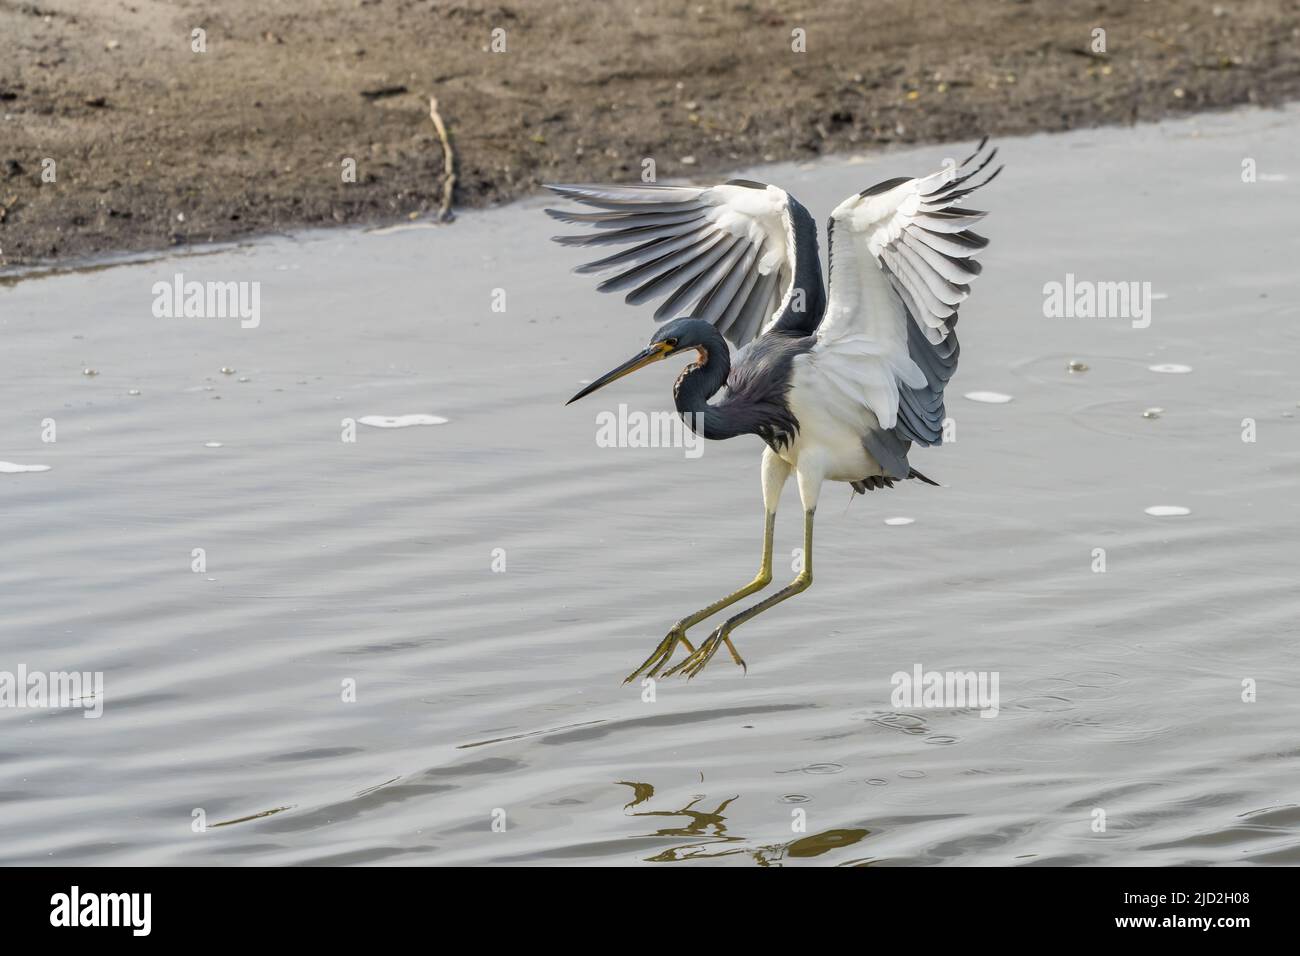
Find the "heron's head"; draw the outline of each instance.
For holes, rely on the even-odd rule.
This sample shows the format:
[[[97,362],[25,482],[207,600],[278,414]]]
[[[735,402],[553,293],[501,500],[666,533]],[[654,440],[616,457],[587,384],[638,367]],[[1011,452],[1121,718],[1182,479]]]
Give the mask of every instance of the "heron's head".
[[[698,350],[701,365],[708,361],[709,349],[718,347],[719,342],[725,350],[725,342],[709,322],[694,318],[679,318],[661,325],[651,338],[648,346],[626,362],[590,383],[569,400],[568,405],[612,382],[648,365],[683,351],[693,349]]]

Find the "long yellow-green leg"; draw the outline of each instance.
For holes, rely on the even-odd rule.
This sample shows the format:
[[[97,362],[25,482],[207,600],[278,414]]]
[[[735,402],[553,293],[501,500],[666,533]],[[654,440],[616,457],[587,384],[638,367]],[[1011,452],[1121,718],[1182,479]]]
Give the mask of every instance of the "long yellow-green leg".
[[[730,618],[716,629],[692,655],[666,673],[665,678],[681,671],[689,678],[697,675],[707,664],[722,643],[730,643],[730,635],[736,628],[779,603],[807,589],[812,584],[812,540],[815,509],[805,511],[804,538],[804,552],[802,569],[791,584],[753,606]]]
[[[643,664],[625,679],[625,683],[631,682],[645,672],[650,677],[655,677],[668,662],[678,643],[684,644],[689,654],[698,653],[686,638],[686,630],[708,617],[767,586],[772,579],[772,560],[774,540],[775,510],[766,511],[762,558],[759,571],[749,583],[700,610],[678,621]],[[729,638],[723,638],[735,662],[744,668],[745,664]]]

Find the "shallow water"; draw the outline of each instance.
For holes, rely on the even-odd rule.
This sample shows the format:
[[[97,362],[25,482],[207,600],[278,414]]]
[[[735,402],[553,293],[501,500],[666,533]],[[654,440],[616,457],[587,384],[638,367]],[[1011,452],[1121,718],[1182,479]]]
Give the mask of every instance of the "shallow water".
[[[594,293],[535,202],[461,218],[452,228],[329,232],[0,286],[5,365],[0,458],[52,470],[0,475],[6,559],[0,566],[0,671],[103,671],[104,715],[0,708],[0,863],[146,864],[463,863],[1016,864],[1300,863],[1300,682],[1295,485],[1300,477],[1294,217],[1300,173],[1300,110],[1213,115],[1157,126],[1005,141],[1005,174],[978,197],[993,244],[961,323],[963,362],[949,395],[957,441],[912,457],[942,488],[903,486],[849,502],[848,486],[828,486],[819,513],[815,587],[737,632],[748,676],[720,654],[699,679],[659,681],[653,702],[620,683],[677,618],[750,578],[762,532],[757,439],[709,445],[697,460],[677,448],[598,448],[594,416],[604,409],[668,409],[673,369],[653,368],[566,409],[579,384],[635,353],[652,331],[647,312]],[[952,146],[749,172],[788,187],[821,218],[844,196],[892,175],[920,173],[969,147]],[[1044,283],[1078,279],[1151,281],[1153,320],[1044,318]],[[187,279],[261,282],[261,322],[152,316],[154,282]],[[893,707],[891,674],[923,669],[997,672],[1001,709]],[[778,527],[778,579],[800,543],[797,497],[788,487]],[[445,417],[439,427],[357,428],[350,443],[344,418]],[[980,390],[1015,396],[998,406],[960,398]],[[1257,161],[1260,182],[1241,182],[1243,158]],[[1187,516],[1151,517],[1151,506],[1187,507]]]

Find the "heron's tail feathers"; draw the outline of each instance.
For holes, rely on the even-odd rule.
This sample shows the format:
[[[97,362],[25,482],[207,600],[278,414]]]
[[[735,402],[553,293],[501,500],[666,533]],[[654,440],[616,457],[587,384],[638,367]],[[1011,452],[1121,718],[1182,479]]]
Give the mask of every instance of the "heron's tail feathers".
[[[869,490],[884,488],[892,488],[896,479],[881,475],[877,475],[850,482],[851,486],[856,493],[863,494]],[[910,467],[906,479],[918,479],[929,485],[941,487],[940,483],[929,478],[915,469]]]

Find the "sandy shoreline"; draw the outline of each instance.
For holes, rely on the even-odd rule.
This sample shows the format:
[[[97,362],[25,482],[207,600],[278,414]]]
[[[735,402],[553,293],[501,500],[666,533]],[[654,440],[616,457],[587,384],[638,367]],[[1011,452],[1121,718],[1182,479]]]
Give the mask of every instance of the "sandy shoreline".
[[[477,207],[527,195],[545,181],[628,180],[653,158],[658,178],[691,177],[758,161],[799,160],[919,143],[1133,122],[1242,103],[1275,104],[1300,96],[1300,16],[1295,3],[1162,0],[1123,5],[931,0],[837,0],[803,9],[785,4],[694,5],[663,0],[593,4],[536,0],[503,5],[405,0],[315,0],[290,6],[233,0],[221,4],[62,0],[0,6],[0,269],[113,252],[172,248],[318,225],[391,222],[427,217],[438,207],[445,168],[427,107],[435,94],[452,131],[458,162],[457,207]],[[504,53],[492,52],[493,30],[504,30]],[[1106,53],[1094,51],[1096,29],[1106,30]],[[204,29],[204,50],[194,52],[194,29]],[[796,30],[804,31],[803,52],[794,52]],[[355,182],[344,178],[347,161],[355,161]]]

